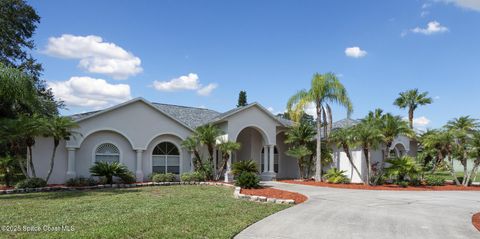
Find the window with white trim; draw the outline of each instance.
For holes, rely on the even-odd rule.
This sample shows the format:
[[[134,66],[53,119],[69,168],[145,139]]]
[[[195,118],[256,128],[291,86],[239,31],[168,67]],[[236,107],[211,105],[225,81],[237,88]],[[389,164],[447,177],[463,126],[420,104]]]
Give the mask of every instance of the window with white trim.
[[[180,157],[179,150],[173,143],[167,142],[162,142],[157,145],[154,149],[152,153],[152,173],[167,173],[180,174]]]
[[[120,153],[118,148],[114,145],[110,143],[105,143],[98,146],[95,152],[95,161],[97,162],[101,161],[110,163],[115,162],[119,162],[120,157]]]

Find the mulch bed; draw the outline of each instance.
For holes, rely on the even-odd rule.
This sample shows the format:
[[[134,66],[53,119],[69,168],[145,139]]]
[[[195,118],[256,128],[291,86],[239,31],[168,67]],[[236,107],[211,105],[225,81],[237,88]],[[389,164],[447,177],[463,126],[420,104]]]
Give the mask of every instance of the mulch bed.
[[[13,189],[13,187],[9,187],[5,186],[1,185],[3,186],[0,186],[0,190],[6,190]]]
[[[294,200],[296,204],[302,203],[308,199],[306,196],[301,194],[282,190],[266,187],[262,187],[264,188],[252,189],[241,189],[241,193],[243,194],[259,196],[264,196],[268,198],[287,199],[292,199]]]
[[[448,184],[444,186],[409,186],[405,188],[398,185],[392,184],[388,184],[376,186],[372,186],[361,184],[332,184],[324,182],[307,181],[287,180],[281,180],[280,182],[296,184],[324,187],[338,188],[349,189],[375,190],[380,190],[403,191],[480,191],[480,186],[471,186],[467,187]]]
[[[475,214],[472,217],[472,223],[475,228],[480,231],[480,212]]]

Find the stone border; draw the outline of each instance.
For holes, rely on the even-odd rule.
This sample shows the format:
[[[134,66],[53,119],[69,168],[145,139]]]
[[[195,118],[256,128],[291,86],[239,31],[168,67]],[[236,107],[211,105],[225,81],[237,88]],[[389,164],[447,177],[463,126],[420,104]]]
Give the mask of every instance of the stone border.
[[[221,186],[234,187],[234,185],[218,182],[146,182],[144,183],[122,184],[111,184],[90,186],[80,187],[56,186],[50,187],[32,188],[18,189],[14,189],[0,190],[0,194],[17,194],[26,193],[41,192],[62,191],[66,191],[89,190],[109,188],[130,188],[150,186],[159,186],[182,185],[200,185]]]
[[[234,193],[234,197],[238,199],[244,199],[249,201],[262,202],[270,203],[283,204],[295,204],[295,201],[292,199],[282,199],[272,198],[268,198],[264,196],[259,196],[243,194],[240,193],[241,189],[240,187],[235,187]]]

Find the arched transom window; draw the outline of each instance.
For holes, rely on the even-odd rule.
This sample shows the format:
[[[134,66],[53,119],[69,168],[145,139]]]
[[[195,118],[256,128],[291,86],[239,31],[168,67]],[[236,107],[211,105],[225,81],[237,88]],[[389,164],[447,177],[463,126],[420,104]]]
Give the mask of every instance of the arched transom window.
[[[104,143],[97,147],[96,151],[95,152],[95,160],[96,162],[101,161],[110,163],[115,162],[119,162],[120,157],[120,153],[118,148],[114,145],[110,143]]]
[[[173,143],[167,142],[162,142],[155,147],[152,153],[152,173],[167,173],[180,174],[180,155],[179,150]]]

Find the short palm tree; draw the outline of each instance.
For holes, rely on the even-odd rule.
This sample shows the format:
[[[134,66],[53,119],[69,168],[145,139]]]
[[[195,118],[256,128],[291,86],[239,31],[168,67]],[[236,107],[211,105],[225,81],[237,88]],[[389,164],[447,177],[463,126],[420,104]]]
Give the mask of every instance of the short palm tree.
[[[384,137],[381,131],[378,127],[367,122],[362,122],[354,126],[354,138],[353,136],[354,141],[361,146],[363,151],[367,167],[367,175],[366,182],[370,184],[371,172],[372,172],[371,155],[371,150],[375,149],[384,141]]]
[[[394,177],[395,177],[397,182],[405,181],[407,177],[411,180],[415,179],[420,173],[420,168],[419,166],[411,156],[407,156],[405,155],[398,158],[391,159],[386,161],[390,164],[390,165],[386,170],[387,175]]]
[[[215,180],[219,180],[225,169],[225,166],[232,152],[239,150],[241,146],[240,143],[235,142],[231,141],[227,141],[219,144],[217,147],[221,152],[222,160],[220,164],[221,165],[217,165],[217,172],[215,178]]]
[[[381,116],[380,125],[380,129],[384,137],[383,138],[384,151],[382,161],[380,165],[380,171],[384,169],[385,161],[389,154],[390,147],[392,146],[393,142],[398,136],[403,135],[409,137],[416,137],[414,132],[410,127],[409,129],[408,123],[403,120],[400,116],[394,116],[388,113]]]
[[[410,128],[413,129],[413,124],[414,112],[418,107],[419,106],[430,104],[434,101],[431,97],[427,97],[428,93],[429,92],[424,92],[420,93],[418,89],[414,89],[403,92],[400,93],[398,98],[394,101],[394,105],[395,105],[402,109],[408,108],[408,117]]]
[[[346,128],[342,128],[334,129],[331,134],[329,138],[329,141],[336,145],[338,148],[342,148],[346,155],[349,161],[357,175],[363,181],[362,177],[358,169],[353,161],[350,150],[350,146],[353,144],[354,140],[354,136],[353,127],[350,127]]]
[[[200,143],[198,139],[199,138],[194,135],[191,136],[186,138],[181,144],[183,148],[184,148],[192,154],[193,154],[194,158],[193,159],[193,165],[195,170],[201,169],[203,168],[203,164],[202,159],[200,155],[198,147],[200,146]]]
[[[53,149],[50,161],[50,166],[45,180],[48,181],[53,171],[54,165],[54,161],[56,153],[57,148],[61,140],[70,140],[70,138],[76,136],[73,134],[79,134],[72,129],[79,128],[78,124],[67,117],[59,116],[55,116],[47,119],[42,123],[43,127],[44,136],[53,138]]]
[[[475,181],[475,178],[477,174],[478,169],[480,165],[480,131],[477,131],[473,133],[472,138],[470,143],[469,156],[475,159],[474,164],[469,175],[467,177],[466,182],[470,182],[470,181],[473,176],[473,181]]]
[[[232,164],[232,173],[234,176],[238,176],[243,173],[246,172],[254,173],[256,174],[258,173],[258,169],[256,161],[252,160],[242,160]]]
[[[305,172],[306,165],[305,164],[305,159],[306,157],[311,155],[312,151],[308,149],[305,145],[301,145],[297,146],[294,146],[288,149],[286,153],[288,155],[297,159],[297,163],[299,168],[301,178],[307,178],[308,176]]]
[[[217,126],[210,124],[209,124],[202,126],[198,127],[195,131],[195,135],[198,139],[201,144],[206,146],[209,154],[209,160],[212,164],[215,146],[217,142],[217,137],[221,135],[223,133]]]
[[[331,119],[329,123],[327,120],[333,118],[328,113],[331,103],[336,103],[346,108],[348,113],[352,112],[353,108],[347,92],[344,86],[339,80],[335,74],[331,73],[321,74],[315,73],[311,81],[311,85],[309,90],[301,90],[294,95],[288,100],[287,107],[288,112],[295,114],[302,112],[307,105],[312,103],[315,105],[317,120],[316,118],[317,143],[316,148],[315,181],[322,181],[321,148],[321,131],[324,124],[331,126]],[[322,119],[324,119],[323,125],[322,123]]]
[[[94,176],[105,177],[106,179],[106,183],[108,184],[112,184],[113,182],[113,176],[121,177],[129,172],[128,168],[124,165],[121,164],[117,162],[114,162],[110,163],[101,161],[97,161],[90,169],[90,173]]]

